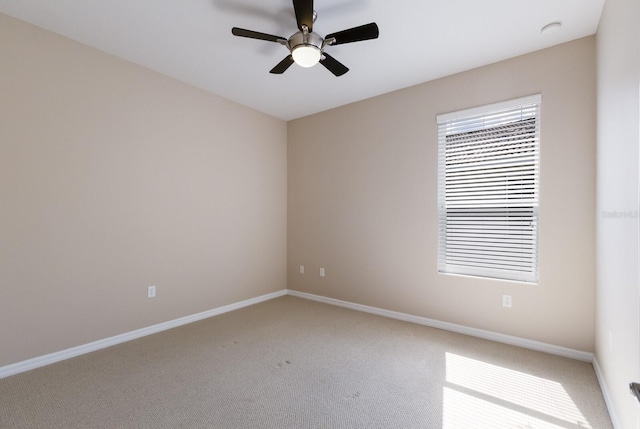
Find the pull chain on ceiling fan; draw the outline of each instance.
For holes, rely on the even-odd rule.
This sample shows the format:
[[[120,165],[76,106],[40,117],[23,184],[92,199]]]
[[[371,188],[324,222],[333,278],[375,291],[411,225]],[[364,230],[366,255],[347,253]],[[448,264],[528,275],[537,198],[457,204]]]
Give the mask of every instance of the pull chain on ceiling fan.
[[[286,47],[291,53],[286,57],[269,72],[273,74],[283,74],[294,62],[303,67],[312,67],[319,62],[336,76],[341,76],[348,72],[348,68],[325,52],[325,47],[379,38],[379,30],[376,23],[371,23],[330,34],[323,38],[313,31],[313,25],[317,17],[313,7],[313,0],[292,0],[299,31],[294,34],[288,39],[282,37],[236,27],[232,28],[232,35],[279,43]]]

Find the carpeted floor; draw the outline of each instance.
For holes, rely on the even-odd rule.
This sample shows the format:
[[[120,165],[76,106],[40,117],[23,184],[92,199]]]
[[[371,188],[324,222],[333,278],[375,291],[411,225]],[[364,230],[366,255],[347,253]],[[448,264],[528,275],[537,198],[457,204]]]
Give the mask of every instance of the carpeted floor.
[[[0,428],[274,428],[466,428],[577,428],[606,429],[612,426],[591,364],[541,353],[306,300],[287,296],[0,380]]]

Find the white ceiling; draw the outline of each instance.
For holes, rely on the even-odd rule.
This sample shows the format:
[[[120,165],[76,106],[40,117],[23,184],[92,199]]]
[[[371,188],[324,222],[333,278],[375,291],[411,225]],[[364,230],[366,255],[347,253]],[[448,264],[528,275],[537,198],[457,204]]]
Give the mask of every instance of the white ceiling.
[[[399,1],[363,0],[314,0],[318,17],[313,30],[322,35],[376,21],[380,29],[380,39],[328,47],[327,52],[351,69],[346,75],[337,78],[320,65],[305,70],[294,64],[284,75],[272,75],[268,71],[289,54],[287,49],[280,44],[232,36],[231,28],[235,26],[289,38],[297,29],[291,0],[0,0],[0,12],[23,20],[282,119],[289,120],[572,40],[595,33],[605,0],[413,0]],[[562,28],[553,34],[541,34],[541,27],[555,21],[562,22]]]

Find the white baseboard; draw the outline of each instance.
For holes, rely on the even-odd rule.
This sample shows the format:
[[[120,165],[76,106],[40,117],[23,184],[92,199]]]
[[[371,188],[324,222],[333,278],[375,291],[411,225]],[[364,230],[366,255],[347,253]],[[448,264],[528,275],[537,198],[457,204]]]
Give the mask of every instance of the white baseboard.
[[[191,323],[248,306],[286,295],[307,299],[400,320],[512,345],[588,362],[593,362],[593,354],[539,342],[436,320],[378,308],[291,290],[282,290],[225,306],[140,329],[46,355],[41,356],[5,366],[0,367],[0,379],[105,348],[173,328]],[[599,375],[601,386],[605,387]]]
[[[0,379],[13,375],[88,353],[125,342],[208,318],[279,297],[283,296],[287,294],[287,290],[283,290],[264,295],[192,315],[187,316],[115,336],[93,342],[75,347],[4,366],[0,368]]]
[[[325,303],[360,311],[431,327],[463,334],[489,340],[565,357],[587,362],[592,362],[594,357],[592,353],[575,350],[563,347],[526,339],[460,325],[383,309],[368,306],[316,295],[292,290],[288,290],[287,294],[293,296]]]
[[[623,427],[619,424],[619,420],[615,411],[613,400],[612,400],[609,389],[598,361],[595,355],[593,359],[593,364],[596,375],[606,404],[613,427],[617,429]]]
[[[90,343],[5,366],[0,367],[0,379],[105,348],[156,333],[252,305],[286,295],[302,298],[413,323],[525,348],[592,363],[604,397],[614,428],[620,428],[619,421],[615,413],[610,393],[597,359],[590,353],[530,340],[436,320],[330,298],[292,290],[282,290],[228,305],[144,328]]]

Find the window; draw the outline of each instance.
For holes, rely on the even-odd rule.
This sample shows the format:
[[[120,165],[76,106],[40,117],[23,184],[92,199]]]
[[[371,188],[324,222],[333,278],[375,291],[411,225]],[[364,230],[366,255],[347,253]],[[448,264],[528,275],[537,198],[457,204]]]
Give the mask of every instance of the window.
[[[437,116],[439,145],[438,176],[439,237],[438,272],[530,282],[537,282],[538,203],[540,112],[541,95],[537,95],[492,105]]]

